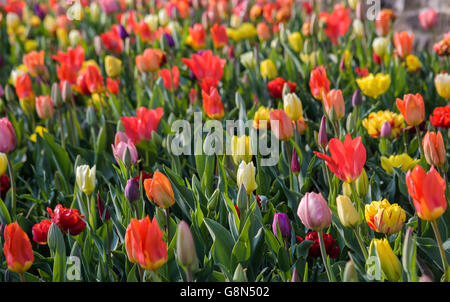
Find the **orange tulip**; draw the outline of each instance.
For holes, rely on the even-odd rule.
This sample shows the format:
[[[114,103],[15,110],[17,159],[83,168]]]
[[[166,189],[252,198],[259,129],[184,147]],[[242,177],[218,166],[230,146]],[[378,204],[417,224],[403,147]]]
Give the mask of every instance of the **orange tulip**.
[[[290,140],[290,139],[294,134],[293,124],[291,120],[284,110],[280,109],[278,110],[272,110],[270,113],[270,126],[274,134],[279,140],[286,141]]]
[[[210,31],[213,39],[214,45],[216,48],[220,49],[224,47],[228,42],[228,38],[226,32],[226,28],[224,25],[220,25],[216,23],[211,27]]]
[[[150,201],[151,201],[157,205],[161,208],[167,208],[175,203],[174,193],[170,182],[168,178],[161,172],[158,171],[154,173],[152,178],[148,178],[144,180],[144,187],[146,194]]]
[[[161,231],[155,217],[151,222],[147,215],[144,219],[139,220],[132,218],[127,228],[125,238],[125,245],[127,254],[130,262],[139,264],[143,269],[150,270],[158,270],[167,260],[167,246],[163,239],[163,232]]]
[[[47,68],[44,64],[44,51],[36,52],[38,51],[33,51],[23,56],[23,62],[31,76],[35,77],[43,72],[44,68]]]
[[[26,74],[22,74],[17,77],[15,85],[16,92],[19,99],[25,99],[29,100],[34,98],[34,94],[30,77]]]
[[[395,15],[393,11],[389,9],[384,9],[379,12],[379,13],[376,19],[376,31],[377,35],[382,36],[387,36],[389,33],[391,22],[395,19]]]
[[[217,120],[223,118],[224,114],[224,107],[219,94],[218,93],[217,89],[211,86],[209,94],[202,90],[203,106],[204,109],[208,117],[212,119],[216,119]]]
[[[408,125],[412,126],[416,126],[422,123],[425,117],[424,101],[422,97],[419,93],[415,95],[411,94],[408,94],[404,96],[403,100],[399,99],[396,100],[397,107],[405,119]]]
[[[431,168],[427,174],[419,164],[412,171],[410,170],[406,175],[406,183],[408,188],[408,192],[412,199],[418,215],[421,219],[430,221],[438,219],[446,211],[447,205],[445,194],[446,185],[444,179],[439,174],[433,166]]]
[[[137,55],[136,58],[136,65],[139,71],[144,72],[153,72],[157,71],[164,62],[165,60],[165,53],[157,49],[147,48],[146,50],[145,48],[143,55]]]
[[[427,132],[422,142],[424,150],[425,157],[427,162],[430,166],[435,166],[440,167],[444,165],[446,161],[446,151],[443,140],[442,134],[438,131],[437,133],[433,132]]]
[[[397,55],[401,58],[407,58],[405,57],[412,53],[413,44],[414,38],[414,34],[409,34],[408,32],[404,31],[403,32],[395,33],[394,36],[394,43],[396,50]]]
[[[6,226],[4,233],[4,254],[7,261],[8,267],[10,271],[22,274],[26,272],[31,266],[34,261],[34,257],[32,247],[29,239],[27,235],[21,228],[18,223],[14,222]]]
[[[269,39],[270,39],[270,31],[268,25],[264,22],[259,22],[257,26],[257,33],[260,40],[265,41]]]
[[[167,68],[163,69],[159,72],[159,75],[163,78],[164,86],[170,91],[176,90],[178,87],[179,83],[179,79],[180,73],[178,68],[175,64],[175,66],[173,66],[171,70]]]
[[[317,67],[311,72],[309,85],[311,90],[311,93],[315,99],[320,100],[322,100],[323,94],[323,92],[327,94],[330,90],[330,83],[327,77],[327,73],[325,67],[321,66]]]
[[[39,96],[37,97],[36,98],[36,109],[38,116],[42,119],[47,119],[52,117],[54,113],[54,108],[52,100],[49,96]]]
[[[331,118],[332,110],[334,107],[334,112],[335,116],[334,116],[337,120],[345,116],[345,105],[342,93],[342,91],[340,90],[333,89],[327,94],[323,93],[323,104],[326,112],[329,117]]]
[[[81,93],[86,95],[103,92],[104,88],[104,81],[102,76],[100,70],[96,64],[88,64],[86,68],[81,70],[77,80],[77,90]]]
[[[206,36],[206,32],[203,26],[202,25],[197,23],[193,27],[189,27],[189,35],[188,44],[190,44],[194,49],[198,50],[206,47],[206,41],[205,43]]]

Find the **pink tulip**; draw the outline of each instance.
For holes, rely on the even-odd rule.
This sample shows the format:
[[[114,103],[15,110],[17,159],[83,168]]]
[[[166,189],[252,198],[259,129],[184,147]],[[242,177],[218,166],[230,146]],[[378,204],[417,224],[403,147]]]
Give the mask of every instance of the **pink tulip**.
[[[301,200],[297,212],[297,214],[304,225],[308,228],[318,232],[329,226],[330,226],[332,217],[331,211],[321,193],[316,193],[312,192],[310,193],[306,193],[305,195]]]
[[[13,127],[10,121],[5,117],[0,119],[0,152],[3,153],[9,153],[13,151],[16,147],[16,135]]]
[[[419,20],[421,24],[424,29],[428,30],[432,28],[437,25],[438,19],[438,14],[436,11],[436,10],[430,8],[424,11],[419,14]]]
[[[126,150],[128,149],[129,154],[131,159],[131,163],[136,164],[138,160],[138,155],[136,147],[131,140],[132,139],[129,139],[125,133],[121,132],[117,132],[116,134],[115,141],[115,147],[113,144],[112,147],[113,153],[116,160],[119,164],[119,159],[123,161],[125,160],[123,157]],[[124,164],[126,164],[125,161]]]

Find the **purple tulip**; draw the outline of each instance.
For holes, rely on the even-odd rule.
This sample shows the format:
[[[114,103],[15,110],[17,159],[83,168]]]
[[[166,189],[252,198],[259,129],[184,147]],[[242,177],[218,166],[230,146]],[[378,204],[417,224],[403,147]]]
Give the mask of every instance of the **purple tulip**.
[[[273,233],[277,236],[277,223],[281,231],[281,234],[283,238],[287,238],[291,237],[291,225],[288,216],[284,213],[275,213],[272,226]]]
[[[318,142],[321,147],[324,148],[327,146],[328,142],[327,132],[326,121],[326,117],[327,116],[323,115],[321,121],[318,137]]]
[[[42,21],[45,18],[46,14],[41,8],[39,4],[37,3],[35,3],[33,7],[34,12],[36,16],[38,16]]]
[[[132,203],[140,199],[140,195],[139,186],[138,182],[133,178],[130,178],[127,182],[127,184],[125,188],[125,192],[124,193],[129,202]]]
[[[381,130],[381,137],[386,138],[387,138],[391,137],[392,133],[392,128],[390,123],[388,122],[386,122],[382,125]]]
[[[306,193],[304,197],[301,200],[297,212],[297,214],[302,222],[306,227],[310,229],[318,232],[331,225],[332,213],[327,203],[320,192],[319,194],[312,192],[310,193]]]
[[[164,33],[164,36],[167,43],[170,48],[171,46],[171,48],[175,46],[175,43],[173,38],[170,34],[166,33]]]
[[[123,25],[120,24],[119,27],[119,35],[122,40],[125,40],[129,35]]]
[[[295,148],[293,148],[293,150],[291,162],[291,170],[294,174],[298,174],[299,173],[301,169],[300,164],[299,162],[297,153]]]
[[[360,106],[362,103],[362,96],[361,91],[362,90],[358,89],[354,92],[352,99],[352,105],[355,106]]]

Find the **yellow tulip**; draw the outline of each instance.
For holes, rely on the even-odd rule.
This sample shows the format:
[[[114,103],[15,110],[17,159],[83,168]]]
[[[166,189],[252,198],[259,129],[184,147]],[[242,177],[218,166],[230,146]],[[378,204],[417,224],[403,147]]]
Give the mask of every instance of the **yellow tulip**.
[[[283,100],[284,104],[284,109],[286,113],[292,121],[296,121],[303,117],[303,110],[301,101],[295,93],[289,93],[285,95]]]
[[[35,135],[39,134],[39,136],[43,138],[43,133],[49,131],[44,127],[40,126],[36,126],[35,131],[32,135],[30,135],[29,139],[33,142],[35,143],[37,140],[37,136]]]
[[[57,28],[56,31],[57,39],[60,45],[61,46],[63,47],[68,45],[68,35],[67,31],[63,28]]]
[[[384,157],[385,156],[380,157],[381,165],[384,170],[389,174],[392,175],[393,171],[394,171],[393,168],[401,168],[402,171],[406,172],[411,169],[418,164],[420,160],[418,159],[415,160],[411,158],[408,154],[404,153],[403,154],[397,155],[392,155],[388,158]]]
[[[267,78],[270,80],[274,79],[277,75],[277,70],[275,65],[272,60],[269,59],[263,60],[260,65],[260,69],[261,75],[263,78]]]
[[[372,73],[363,78],[356,79],[357,84],[364,94],[375,99],[386,92],[389,88],[391,83],[391,78],[389,74],[384,75],[384,74],[378,73],[375,77]]]
[[[255,179],[255,168],[252,161],[248,165],[245,161],[241,161],[237,173],[237,183],[239,187],[240,188],[243,184],[245,188],[248,195],[249,194],[256,190],[257,186]]]
[[[260,106],[256,112],[255,112],[253,120],[253,127],[256,129],[267,129],[268,126],[270,121],[270,114],[269,109],[263,106]],[[266,121],[266,123],[260,123],[260,121]]]
[[[25,52],[27,52],[27,53],[37,49],[38,46],[36,41],[34,40],[26,40],[25,43]]]
[[[418,70],[422,68],[422,65],[420,61],[417,56],[411,54],[406,57],[406,64],[407,68],[410,73],[416,72]]]
[[[251,23],[246,22],[239,26],[237,29],[227,28],[227,36],[234,40],[233,41],[237,42],[255,37],[257,35],[257,31],[254,25]]]
[[[0,176],[4,174],[5,174],[5,173],[7,169],[7,157],[5,153],[0,153]]]
[[[88,165],[82,165],[77,167],[76,174],[76,178],[77,184],[81,191],[88,195],[92,193],[95,187],[96,181],[96,168],[95,164],[91,169]]]
[[[340,220],[343,226],[348,227],[354,227],[360,223],[360,219],[359,215],[350,198],[344,195],[340,195],[336,198],[336,202],[338,214]]]
[[[15,29],[17,29],[20,23],[20,19],[18,15],[17,14],[13,12],[9,12],[6,16],[6,23],[8,30],[8,32],[14,32]]]
[[[237,166],[241,161],[245,161],[247,163],[249,163],[252,159],[252,152],[251,147],[250,140],[249,136],[244,135],[240,137],[234,136],[233,135],[231,144],[232,156],[234,162]]]
[[[374,224],[378,231],[378,232],[383,233],[389,235],[397,233],[401,231],[403,227],[404,223],[406,219],[406,212],[397,204],[393,204],[379,210],[378,213],[374,217]]]
[[[436,76],[434,82],[435,83],[435,87],[438,93],[442,98],[446,99],[450,99],[450,75],[446,73],[441,73],[437,75]]]
[[[44,28],[48,31],[52,33],[56,30],[57,24],[56,25],[56,20],[53,16],[49,15],[46,15],[43,22],[44,26]]]
[[[118,77],[121,71],[121,64],[122,64],[121,60],[116,58],[113,56],[107,55],[105,58],[105,69],[108,76],[108,77],[113,78]]]
[[[292,48],[294,51],[298,52],[302,51],[303,47],[303,39],[300,33],[301,32],[295,32],[288,35],[288,40],[289,44]]]
[[[376,250],[376,255],[380,263],[382,271],[388,280],[395,282],[401,279],[402,272],[402,268],[401,264],[399,260],[395,255],[392,250],[387,239],[376,239],[374,238],[371,242],[369,250],[370,252],[370,256],[375,256],[374,253]]]

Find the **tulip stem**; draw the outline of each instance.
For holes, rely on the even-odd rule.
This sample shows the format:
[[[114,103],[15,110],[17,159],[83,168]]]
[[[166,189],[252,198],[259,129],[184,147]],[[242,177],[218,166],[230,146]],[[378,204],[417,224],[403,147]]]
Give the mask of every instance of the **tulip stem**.
[[[192,271],[190,267],[187,267],[186,270],[186,274],[187,282],[192,282]]]
[[[170,244],[169,237],[169,221],[170,223],[169,214],[170,216],[169,212],[169,208],[166,208],[164,209],[165,213],[165,228],[167,240],[167,244]]]
[[[60,125],[59,124],[60,129],[61,141],[62,147],[65,151],[66,150],[65,143],[64,126],[62,116],[61,109],[59,109],[58,112],[58,121]]]
[[[321,254],[323,262],[328,278],[330,282],[335,282],[333,275],[331,272],[331,270],[328,265],[327,262],[327,256],[324,241],[323,236],[323,232],[321,231],[319,231],[319,242]]]
[[[366,261],[368,257],[367,250],[360,235],[359,231],[359,227],[357,225],[353,230],[354,232],[361,249],[363,253],[365,259]]]
[[[24,273],[20,273],[19,276],[20,274],[20,278],[21,282],[26,282],[25,278]]]
[[[352,195],[354,195],[354,197],[357,201],[357,205],[359,214],[361,215],[362,211],[363,211],[362,206],[363,204],[357,193],[355,182],[356,181],[354,181],[351,186],[352,191]]]
[[[447,274],[448,268],[448,264],[447,260],[443,246],[442,239],[441,239],[438,227],[436,220],[432,220],[431,223],[433,230],[434,231],[441,257],[443,266],[443,270],[444,274]]]
[[[6,154],[7,158],[7,162],[8,170],[10,178],[11,188],[11,205],[12,219],[14,220],[16,216],[16,186],[14,176],[14,172],[10,157],[10,155],[8,154]]]
[[[423,158],[424,156],[424,151],[422,143],[422,140],[420,132],[419,126],[415,126],[418,137],[419,148],[420,152],[420,157]]]

